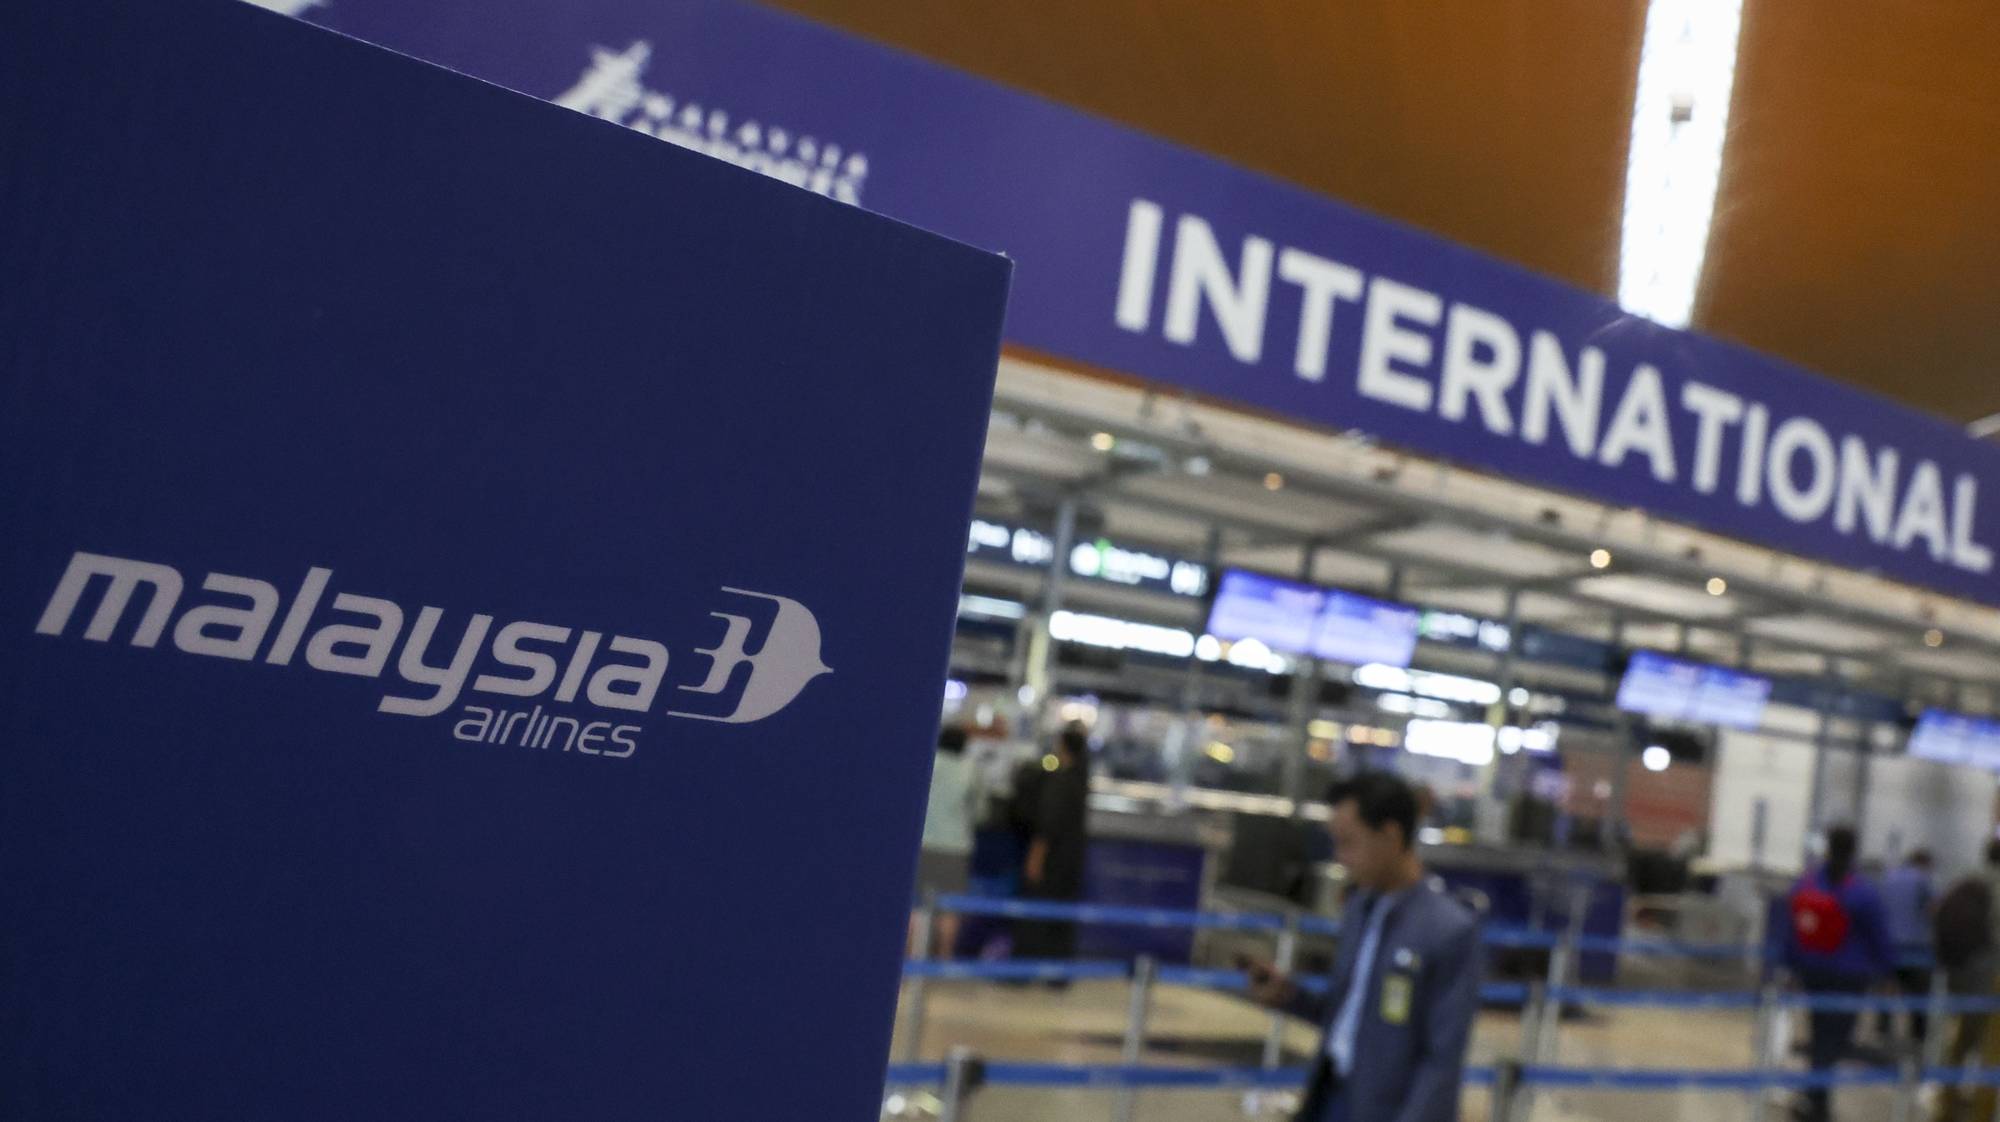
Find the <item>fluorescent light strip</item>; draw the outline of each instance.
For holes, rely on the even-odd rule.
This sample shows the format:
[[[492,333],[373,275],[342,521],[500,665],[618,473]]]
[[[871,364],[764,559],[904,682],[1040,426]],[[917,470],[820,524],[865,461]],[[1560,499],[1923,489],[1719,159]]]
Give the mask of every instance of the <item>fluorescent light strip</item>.
[[[1193,656],[1196,646],[1196,637],[1188,631],[1089,614],[1058,611],[1051,615],[1049,623],[1050,636],[1056,640],[1115,649],[1128,649],[1181,658]]]
[[[1026,608],[1024,604],[1007,600],[971,594],[961,594],[958,615],[963,616],[1011,620],[1020,620],[1026,616]]]
[[[1690,317],[1710,231],[1737,57],[1742,0],[1652,0],[1649,6],[1636,86],[1623,219],[1618,300],[1627,311],[1673,327],[1685,327]]]

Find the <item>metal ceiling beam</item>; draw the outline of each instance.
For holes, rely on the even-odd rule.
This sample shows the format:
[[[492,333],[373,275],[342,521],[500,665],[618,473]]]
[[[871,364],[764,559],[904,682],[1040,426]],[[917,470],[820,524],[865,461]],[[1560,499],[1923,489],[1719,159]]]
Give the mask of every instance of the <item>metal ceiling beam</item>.
[[[1365,544],[1380,536],[1426,525],[1430,520],[1419,515],[1392,512],[1368,519],[1317,535],[1315,540],[1321,548],[1344,550],[1356,545]]]
[[[1644,565],[1621,559],[1617,569],[1557,574],[1524,582],[1495,571],[1405,551],[1384,549],[1365,540],[1338,546],[1340,550],[1391,566],[1443,574],[1455,582],[1445,590],[1481,587],[1500,589],[1542,581],[1573,580],[1614,571],[1651,575]],[[1232,531],[1273,539],[1272,544],[1302,545],[1340,532],[1306,533],[1278,521],[1259,519],[1250,513],[1224,514],[1122,490],[1108,490],[1094,496],[1177,519],[1203,521]],[[1421,509],[1396,513],[1393,508],[1406,497],[1392,491],[1359,499],[1333,495],[1327,497],[1384,511],[1378,521],[1422,523],[1435,520],[1507,531],[1522,538],[1518,524],[1413,496],[1405,505]],[[1697,628],[1754,639],[1761,649],[1790,651],[1823,659],[1862,661],[1892,656],[1905,648],[1897,644],[1850,650],[1749,631],[1735,616],[1694,622]],[[1600,619],[1620,614],[1647,622],[1679,624],[1690,622],[1682,615],[1574,594],[1568,597],[1580,605],[1603,608],[1602,614],[1591,613],[1585,618]],[[1785,597],[1790,614],[1815,614],[1878,630],[1885,624],[1850,620],[1822,604],[1794,601],[1789,590],[1774,589],[1775,596],[1761,596],[1767,610],[1776,607],[1767,601]],[[1064,481],[1008,467],[990,465],[985,469],[1035,484],[1055,498],[1060,496]],[[1981,684],[1984,679],[1922,670],[1928,676],[1957,684]],[[2000,656],[2000,647],[1967,642],[1981,653]],[[1714,574],[1682,564],[1676,567],[1686,574]],[[1261,472],[1234,477],[1246,483],[1261,480]],[[1117,426],[1093,422],[1090,431],[1116,430]],[[1752,581],[1729,578],[1737,591]],[[1233,477],[1218,464],[1210,474]],[[1423,589],[1408,593],[1411,599],[1422,600]],[[1307,489],[1293,481],[1286,488]],[[1631,546],[1620,551],[1629,559]]]
[[[1558,526],[1520,522],[1399,490],[1392,485],[1291,469],[1287,485],[1318,492],[1328,498],[1378,507],[1423,512],[1427,517],[1506,532],[1521,540],[1584,553],[1603,544],[1597,538]],[[1123,427],[1137,438],[1208,457],[1212,465],[1241,464],[1244,475],[1260,478],[1265,468],[1251,457],[1176,434],[1135,427],[1128,421],[1111,422],[1032,401],[1008,397],[1002,392],[1009,409],[1095,431]],[[1765,601],[1790,605],[1800,610],[1875,629],[1908,630],[1917,624],[1896,615],[1814,598],[1809,594],[1752,576],[1738,575],[1727,578],[1736,589]],[[1628,566],[1702,582],[1717,572],[1711,566],[1640,545],[1621,545]],[[1960,639],[1961,644],[2000,658],[2000,645],[1976,639]],[[1634,566],[1629,562],[1635,551],[1645,564]]]

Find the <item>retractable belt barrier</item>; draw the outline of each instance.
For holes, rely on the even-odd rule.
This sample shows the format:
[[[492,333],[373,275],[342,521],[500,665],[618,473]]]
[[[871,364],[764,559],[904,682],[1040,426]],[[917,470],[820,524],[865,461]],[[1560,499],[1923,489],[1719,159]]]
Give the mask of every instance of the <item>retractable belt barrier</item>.
[[[1133,965],[1123,960],[1070,961],[1066,960],[1011,960],[991,961],[909,960],[905,962],[904,977],[942,980],[1027,981],[1031,982],[1124,981],[1133,977]],[[1248,973],[1239,970],[1163,965],[1156,969],[1153,979],[1160,984],[1224,991],[1246,991],[1250,986]],[[1531,988],[1521,983],[1490,983],[1481,987],[1481,1001],[1491,1004],[1519,1004],[1528,998]],[[1293,979],[1294,984],[1307,993],[1325,993],[1331,985],[1325,976],[1301,976]],[[1564,999],[1581,1004],[1585,995],[1617,991],[1563,990]]]
[[[1305,1069],[1281,1066],[1284,1014],[1273,1012],[1260,1066],[1185,1067],[1141,1064],[1152,990],[1163,985],[1242,993],[1251,986],[1243,970],[1157,964],[1153,959],[1097,961],[1038,960],[958,961],[919,958],[904,964],[913,988],[912,1018],[902,1059],[889,1070],[888,1087],[943,1086],[948,1102],[961,1104],[973,1086],[1103,1089],[1113,1093],[1114,1122],[1131,1122],[1134,1096],[1139,1090],[1242,1090],[1247,1094],[1298,1089]],[[1585,935],[1573,926],[1564,932],[1487,924],[1480,935],[1487,947],[1550,951],[1547,981],[1488,983],[1479,990],[1484,1004],[1522,1007],[1525,1041],[1519,1061],[1465,1069],[1465,1085],[1494,1087],[1499,1118],[1518,1118],[1540,1090],[1743,1093],[1858,1087],[1897,1088],[1897,1119],[1908,1119],[1921,1084],[2000,1087],[2000,1068],[1938,1066],[1941,1048],[1896,1067],[1803,1071],[1776,1067],[1778,1056],[1761,1043],[1752,1067],[1735,1069],[1574,1067],[1546,1063],[1555,1053],[1554,1028],[1568,1010],[1600,1008],[1752,1012],[1758,1039],[1770,1042],[1772,1018],[1785,1011],[1951,1015],[2000,1014],[2000,995],[1950,995],[1935,974],[1931,993],[1911,996],[1784,992],[1769,984],[1759,991],[1629,990],[1568,984],[1578,955],[1611,954],[1759,963],[1768,952],[1759,945]],[[1116,981],[1130,984],[1131,998],[1121,1063],[1079,1064],[984,1060],[960,1048],[947,1063],[917,1063],[926,985],[931,980],[1038,982]],[[1085,924],[1269,933],[1275,937],[1279,968],[1291,969],[1299,935],[1337,935],[1341,925],[1322,916],[1232,913],[1011,899],[957,894],[934,898],[927,911]],[[1303,992],[1324,993],[1331,987],[1325,976],[1299,975],[1292,980]],[[1933,968],[1927,956],[1905,954],[1900,965]]]
[[[905,977],[950,980],[1025,981],[1033,982],[1127,980],[1133,976],[1133,965],[1124,961],[1014,960],[990,961],[913,960],[905,962]],[[1548,1000],[1572,1007],[1747,1010],[1759,1007],[1761,996],[1757,991],[1723,991],[1627,990],[1599,987],[1561,986],[1547,989]],[[2000,996],[1955,996],[1939,999],[1923,995],[1863,995],[1783,992],[1774,999],[1780,1006],[1818,1011],[1909,1013],[1941,1012],[1952,1016],[2000,1013]],[[1159,984],[1226,991],[1247,991],[1250,979],[1245,971],[1168,965],[1157,968],[1154,977]],[[1527,1000],[1532,989],[1524,983],[1483,984],[1479,995],[1486,1004],[1518,1004]],[[1324,993],[1330,986],[1325,976],[1300,976],[1292,981],[1307,993]]]
[[[2000,996],[1984,995],[1947,996],[1941,999],[1922,995],[1896,995],[1874,996],[1814,993],[1784,993],[1777,998],[1781,1005],[1817,1011],[1867,1013],[1875,1012],[1940,1013],[1948,1016],[1985,1015],[2000,1012]]]
[[[1642,1069],[1534,1065],[1517,1069],[1517,1085],[1550,1088],[1634,1092],[1694,1091],[1735,1092],[1897,1086],[1905,1073],[1887,1068],[1814,1072],[1782,1069]],[[984,1084],[1024,1087],[1050,1087],[1186,1089],[1298,1089],[1306,1077],[1306,1068],[1192,1067],[1134,1064],[1070,1064],[994,1061],[983,1065]],[[1968,1087],[2000,1085],[2000,1068],[1924,1068],[1919,1074],[1922,1082]],[[934,1086],[942,1083],[947,1065],[940,1063],[891,1064],[884,1085],[892,1087]],[[1488,1066],[1466,1067],[1463,1078],[1464,1086],[1491,1087],[1499,1080],[1499,1069]]]
[[[983,1081],[986,1085],[1030,1087],[1229,1089],[1295,1089],[1303,1083],[1307,1071],[1302,1067],[1266,1069],[1257,1067],[1189,1067],[1135,1064],[1068,1064],[1029,1062],[989,1061],[983,1065]],[[943,1081],[946,1064],[892,1064],[884,1085],[898,1087],[937,1085]]]
[[[1036,981],[1126,980],[1132,976],[1132,964],[1122,961],[1014,960],[993,961],[913,960],[905,962],[904,977],[955,980]]]
[[[1302,934],[1331,936],[1339,932],[1339,923],[1321,916],[1210,912],[1003,898],[962,894],[940,895],[932,905],[941,912],[1020,919],[1101,925],[1279,932],[1290,927]],[[1582,953],[1610,953],[1725,960],[1755,958],[1762,949],[1746,944],[1707,943],[1647,938],[1639,939],[1582,935],[1575,938],[1574,947]],[[1493,948],[1553,950],[1565,937],[1558,932],[1514,926],[1488,925],[1482,932],[1482,941]]]
[[[1289,923],[1301,934],[1336,936],[1339,922],[1321,916],[1305,914],[1290,916],[1255,913],[1227,913],[1016,899],[959,894],[940,895],[933,904],[937,911],[1006,918],[1119,926],[1163,927],[1249,931],[1283,931]],[[1762,958],[1765,949],[1754,944],[1706,942],[1577,934],[1572,942],[1576,951],[1587,954],[1620,954],[1714,960],[1742,960]],[[1554,949],[1565,937],[1560,932],[1515,926],[1489,925],[1482,931],[1482,940],[1487,946],[1510,949]],[[1935,964],[1928,955],[1908,953],[1898,956],[1898,966],[1927,969]]]
[[[959,894],[938,896],[934,906],[940,911],[1018,919],[1126,926],[1279,931],[1286,927],[1286,918],[1277,915],[1221,913],[1003,898]],[[1300,930],[1308,930],[1305,920],[1316,920],[1316,926],[1332,934],[1338,924],[1320,917],[1302,917]]]

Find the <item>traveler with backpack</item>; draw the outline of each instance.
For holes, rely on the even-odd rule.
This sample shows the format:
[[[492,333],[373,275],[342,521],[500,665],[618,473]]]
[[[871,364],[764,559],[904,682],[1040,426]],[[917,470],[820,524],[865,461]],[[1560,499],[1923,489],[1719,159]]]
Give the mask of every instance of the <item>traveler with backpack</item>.
[[[1911,852],[1903,863],[1883,876],[1881,888],[1891,940],[1897,959],[1895,978],[1899,992],[1905,996],[1921,998],[1929,992],[1929,971],[1923,963],[1933,948],[1934,913],[1937,901],[1932,879],[1933,858],[1928,850],[1920,848]],[[1920,1009],[1911,1012],[1910,1037],[1919,1044],[1926,1038],[1928,1026],[1926,1014]],[[1888,1036],[1889,1013],[1878,1016],[1884,1037]]]
[[[1934,928],[1938,967],[1944,971],[1952,996],[1993,996],[2000,974],[2000,880],[2000,838],[1987,842],[1984,868],[1955,882],[1939,901],[1935,911]],[[1959,1017],[1947,1049],[1946,1066],[1962,1067],[1976,1050],[1991,1056],[2000,1056],[2000,1041],[1985,1044],[1994,1026],[1990,1017],[1968,1013]],[[1946,1084],[1937,1104],[1937,1117],[1943,1122],[1959,1122],[1962,1102],[1956,1085]],[[1991,1088],[1982,1088],[1975,1097],[1971,1118],[1991,1122],[1995,1114],[1995,1096]]]
[[[1852,827],[1838,826],[1828,831],[1825,862],[1796,881],[1786,903],[1791,926],[1783,945],[1783,961],[1808,995],[1860,996],[1893,974],[1894,956],[1881,897],[1875,885],[1856,870],[1858,839]],[[1859,1014],[1851,1010],[1815,1009],[1810,1012],[1809,1064],[1815,1073],[1829,1071],[1850,1049]],[[1829,1090],[1818,1088],[1807,1090],[1797,1116],[1810,1122],[1827,1122],[1831,1118]]]

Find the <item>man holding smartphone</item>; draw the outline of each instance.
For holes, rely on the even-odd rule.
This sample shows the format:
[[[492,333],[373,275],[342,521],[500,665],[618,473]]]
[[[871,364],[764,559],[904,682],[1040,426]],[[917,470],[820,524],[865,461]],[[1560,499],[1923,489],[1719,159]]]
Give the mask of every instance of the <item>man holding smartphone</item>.
[[[1407,782],[1386,773],[1368,772],[1336,784],[1329,796],[1336,856],[1359,891],[1347,905],[1330,987],[1323,996],[1307,994],[1285,976],[1267,968],[1252,969],[1252,995],[1258,1002],[1319,1023],[1324,1029],[1297,1122],[1456,1122],[1466,1047],[1478,1005],[1481,953],[1476,915],[1428,883],[1414,843],[1419,799]]]

